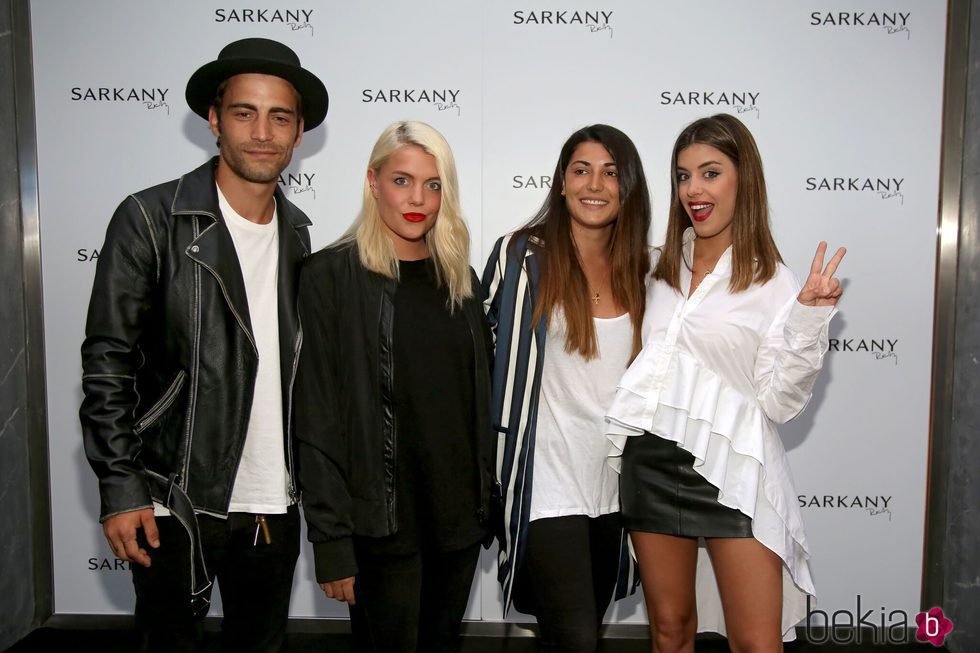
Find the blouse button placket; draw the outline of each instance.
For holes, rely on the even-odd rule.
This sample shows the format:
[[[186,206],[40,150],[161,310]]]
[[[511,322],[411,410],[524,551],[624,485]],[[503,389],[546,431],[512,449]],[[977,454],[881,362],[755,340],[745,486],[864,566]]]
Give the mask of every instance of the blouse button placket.
[[[668,370],[670,362],[675,352],[677,340],[682,326],[687,316],[697,308],[711,288],[719,279],[718,275],[709,274],[701,283],[689,299],[679,301],[667,330],[661,350],[655,365],[655,385],[659,387]]]

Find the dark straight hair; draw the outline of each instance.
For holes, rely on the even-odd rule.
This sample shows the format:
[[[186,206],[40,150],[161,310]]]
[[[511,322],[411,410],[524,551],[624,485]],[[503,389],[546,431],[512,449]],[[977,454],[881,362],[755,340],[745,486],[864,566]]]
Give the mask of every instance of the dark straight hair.
[[[535,236],[543,241],[539,265],[541,273],[540,285],[533,318],[536,325],[543,319],[549,322],[556,307],[563,308],[567,324],[566,351],[579,353],[587,359],[596,358],[599,352],[589,299],[590,291],[571,233],[571,217],[562,193],[564,176],[576,147],[582,143],[593,142],[603,146],[616,163],[619,187],[620,213],[613,225],[609,251],[612,293],[616,303],[628,309],[633,330],[632,357],[639,353],[641,346],[641,328],[645,305],[645,278],[649,270],[648,234],[651,222],[651,203],[641,161],[635,145],[622,131],[608,125],[596,124],[580,129],[572,134],[562,147],[547,198],[533,217],[518,233]]]

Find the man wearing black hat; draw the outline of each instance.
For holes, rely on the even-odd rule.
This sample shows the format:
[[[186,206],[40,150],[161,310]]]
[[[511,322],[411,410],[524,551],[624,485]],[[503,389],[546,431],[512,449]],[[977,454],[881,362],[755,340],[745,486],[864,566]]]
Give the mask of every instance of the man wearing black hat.
[[[135,614],[145,650],[195,650],[201,641],[201,618],[208,612],[213,578],[218,580],[223,599],[225,644],[232,650],[276,651],[282,647],[299,541],[290,396],[302,335],[295,308],[299,266],[309,252],[308,217],[286,199],[276,183],[305,132],[323,122],[329,100],[322,81],[303,68],[293,50],[276,41],[254,38],[233,42],[191,76],[185,94],[191,109],[206,120],[218,140],[219,156],[179,179],[135,193],[124,200],[111,218],[97,268],[82,351],[84,400],[80,411],[86,454],[99,479],[103,530],[115,556],[132,563],[136,600]]]

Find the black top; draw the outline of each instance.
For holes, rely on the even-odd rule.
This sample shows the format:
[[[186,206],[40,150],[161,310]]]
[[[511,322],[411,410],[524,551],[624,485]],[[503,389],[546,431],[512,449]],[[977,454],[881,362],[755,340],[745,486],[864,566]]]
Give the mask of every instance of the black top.
[[[321,583],[357,575],[356,537],[382,538],[397,533],[396,492],[398,433],[394,402],[395,363],[393,359],[394,305],[399,281],[368,270],[362,264],[356,243],[344,242],[314,253],[304,261],[297,302],[303,327],[302,351],[296,371],[294,401],[297,480],[303,492],[303,509],[313,550],[316,579]],[[469,327],[475,363],[469,384],[474,388],[473,430],[477,452],[480,502],[476,517],[483,522],[492,523],[491,507],[499,504],[491,499],[495,453],[498,437],[490,418],[490,377],[491,337],[476,274],[469,270],[474,293],[462,301],[461,313]]]
[[[392,331],[394,407],[397,438],[395,445],[396,471],[395,493],[397,532],[389,537],[361,539],[361,544],[374,553],[389,554],[416,552],[422,550],[454,551],[471,545],[485,537],[485,528],[479,524],[480,484],[474,398],[474,339],[461,308],[450,313],[447,287],[437,285],[435,269],[428,258],[420,261],[400,261],[400,278],[393,304],[393,327]]]

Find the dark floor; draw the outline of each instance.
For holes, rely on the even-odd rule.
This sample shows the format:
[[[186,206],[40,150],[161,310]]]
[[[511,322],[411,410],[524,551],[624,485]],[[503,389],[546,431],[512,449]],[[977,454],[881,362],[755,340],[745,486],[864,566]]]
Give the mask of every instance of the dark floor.
[[[136,640],[132,629],[85,630],[45,627],[37,630],[7,651],[7,653],[24,653],[60,651],[101,651],[105,653],[136,650]],[[814,644],[798,641],[786,645],[786,653],[921,653],[947,650],[920,643],[899,645],[876,644],[866,635],[863,645],[849,644]],[[288,650],[292,653],[352,653],[349,634],[314,632],[292,632],[288,637]],[[463,640],[462,653],[533,653],[537,650],[534,639],[526,636],[506,638],[483,636],[466,636]],[[650,645],[647,639],[604,639],[599,649],[599,653],[650,653]],[[728,653],[729,649],[722,638],[699,638],[696,647],[697,653]],[[208,651],[218,651],[217,633],[208,633]]]

